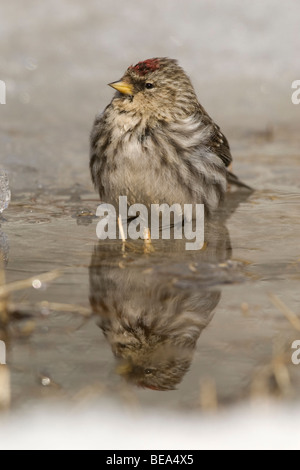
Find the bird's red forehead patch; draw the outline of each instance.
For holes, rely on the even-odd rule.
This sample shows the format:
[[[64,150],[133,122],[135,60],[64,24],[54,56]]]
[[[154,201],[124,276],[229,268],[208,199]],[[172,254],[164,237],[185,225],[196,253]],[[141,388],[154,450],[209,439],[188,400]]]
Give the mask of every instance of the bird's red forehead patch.
[[[138,63],[134,66],[130,66],[128,70],[132,70],[136,73],[141,76],[144,76],[151,72],[155,71],[155,70],[159,69],[160,65],[158,59],[149,59]]]

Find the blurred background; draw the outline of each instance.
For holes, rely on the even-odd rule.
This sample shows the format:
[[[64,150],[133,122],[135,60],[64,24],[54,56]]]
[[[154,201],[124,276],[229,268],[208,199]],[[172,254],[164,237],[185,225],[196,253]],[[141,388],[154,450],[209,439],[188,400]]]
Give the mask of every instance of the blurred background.
[[[184,3],[179,0],[152,1],[88,0],[54,0],[50,2],[27,0],[25,12],[19,0],[2,3],[0,23],[1,56],[0,77],[7,85],[7,105],[0,108],[1,165],[13,170],[15,188],[49,183],[56,186],[69,186],[76,182],[91,188],[88,167],[88,137],[95,114],[107,105],[114,93],[106,84],[119,79],[128,66],[144,59],[157,56],[168,56],[177,59],[191,77],[200,101],[229,137],[237,166],[254,152],[249,147],[249,139],[253,138],[261,142],[284,139],[292,146],[291,137],[298,136],[299,108],[291,103],[291,83],[298,78],[300,73],[297,55],[300,48],[299,22],[300,6],[298,2],[288,0],[283,3],[279,0],[250,1],[226,0],[188,0]]]
[[[148,447],[259,448],[295,448],[299,443],[299,432],[295,425],[299,412],[300,368],[291,362],[291,343],[299,339],[299,191],[300,105],[291,104],[292,82],[300,78],[299,2],[274,0],[150,0],[54,0],[50,2],[10,0],[0,6],[0,78],[7,86],[6,105],[0,105],[0,171],[8,171],[13,200],[8,208],[9,193],[6,175],[3,180],[2,208],[7,208],[0,218],[0,338],[7,346],[7,365],[0,366],[0,408],[11,409],[18,414],[9,423],[0,421],[0,448],[62,447],[145,448],[145,436]],[[214,229],[215,239],[190,273],[189,265],[179,254],[160,246],[151,258],[132,251],[125,260],[120,247],[97,245],[95,212],[99,202],[91,183],[89,171],[89,135],[94,118],[111,100],[114,91],[106,85],[120,78],[128,66],[141,60],[159,56],[176,58],[191,78],[200,101],[228,138],[232,149],[235,173],[256,190],[248,199],[236,201],[220,231]],[[127,305],[127,274],[132,284],[131,310],[138,312],[138,307],[161,306],[156,296],[158,286],[173,286],[168,298],[179,294],[181,307],[189,300],[199,321],[203,307],[206,324],[198,325],[200,340],[193,350],[177,390],[167,392],[139,389],[121,378],[110,345],[97,325],[99,318],[90,318],[92,298],[95,306],[105,299],[113,305]],[[139,433],[121,433],[127,427],[138,428]],[[45,408],[42,415],[32,411],[41,405]],[[257,400],[268,404],[256,409]],[[81,428],[89,429],[83,439]],[[185,431],[177,433],[176,423]],[[230,406],[242,404],[237,411]],[[54,410],[47,407],[54,402]]]

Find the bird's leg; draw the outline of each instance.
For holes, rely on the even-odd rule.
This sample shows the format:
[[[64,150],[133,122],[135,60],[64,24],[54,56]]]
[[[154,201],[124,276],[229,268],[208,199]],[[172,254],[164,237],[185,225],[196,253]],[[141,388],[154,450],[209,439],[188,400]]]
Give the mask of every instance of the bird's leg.
[[[147,228],[144,228],[144,253],[148,253],[154,251],[154,249],[151,242],[151,235],[150,230],[147,226]]]
[[[121,236],[122,242],[122,252],[125,252],[126,246],[126,240],[123,226],[122,219],[119,215],[118,220],[119,231]]]
[[[231,162],[230,164],[227,169],[228,169],[228,171],[232,172],[233,170],[233,166]],[[229,183],[227,183],[227,192],[231,192],[231,184]]]

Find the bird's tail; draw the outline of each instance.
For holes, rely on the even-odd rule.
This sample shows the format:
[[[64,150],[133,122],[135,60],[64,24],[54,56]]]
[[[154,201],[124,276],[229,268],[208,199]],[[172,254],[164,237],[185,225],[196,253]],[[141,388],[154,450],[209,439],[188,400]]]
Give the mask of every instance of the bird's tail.
[[[226,178],[227,176],[227,181],[229,185],[234,185],[240,188],[242,188],[252,192],[253,190],[254,189],[244,183],[233,173],[228,170],[227,169]]]

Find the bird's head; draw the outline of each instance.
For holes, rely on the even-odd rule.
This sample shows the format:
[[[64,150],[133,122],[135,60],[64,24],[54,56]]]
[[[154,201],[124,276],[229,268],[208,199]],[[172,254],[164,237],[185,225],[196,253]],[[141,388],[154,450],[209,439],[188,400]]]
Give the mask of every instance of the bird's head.
[[[108,84],[119,92],[115,97],[117,107],[124,111],[138,113],[142,115],[148,115],[163,119],[173,119],[177,117],[186,117],[196,110],[198,103],[194,89],[189,78],[184,71],[178,64],[176,60],[165,58],[153,58],[138,63],[134,66],[130,66],[125,73],[121,80]]]
[[[181,382],[189,369],[193,358],[194,349],[194,345],[185,346],[172,344],[168,341],[153,345],[145,344],[136,351],[130,350],[122,352],[123,360],[120,361],[117,367],[117,373],[124,378],[128,382],[143,388],[148,388],[154,390],[164,391],[169,390],[175,390],[177,385]]]

